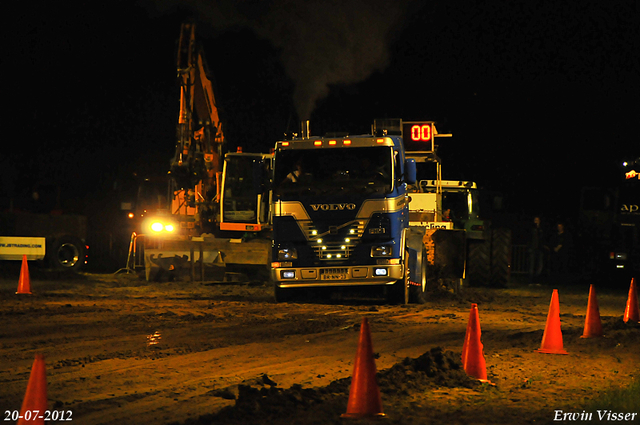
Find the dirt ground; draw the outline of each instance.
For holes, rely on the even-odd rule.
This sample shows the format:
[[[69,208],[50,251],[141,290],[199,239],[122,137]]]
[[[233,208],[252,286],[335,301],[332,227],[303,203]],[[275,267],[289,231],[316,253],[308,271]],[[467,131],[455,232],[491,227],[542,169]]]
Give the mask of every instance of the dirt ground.
[[[45,353],[49,409],[71,411],[73,422],[86,425],[137,424],[321,424],[366,423],[339,418],[345,412],[362,318],[368,318],[386,424],[536,424],[557,423],[557,413],[583,413],[587,402],[599,398],[603,391],[626,386],[638,375],[640,355],[640,327],[622,322],[629,287],[614,289],[596,285],[601,318],[605,334],[604,338],[582,338],[589,290],[588,282],[569,286],[511,284],[507,289],[465,288],[458,295],[445,291],[430,294],[429,302],[421,305],[388,306],[379,298],[334,294],[290,303],[274,304],[271,289],[263,283],[209,284],[186,282],[149,283],[133,275],[93,274],[58,276],[32,271],[31,283],[32,295],[15,295],[19,274],[12,269],[0,276],[0,407],[5,420],[9,411],[20,410],[35,353]],[[489,386],[468,378],[461,368],[460,357],[472,302],[478,304]],[[541,344],[553,289],[558,289],[563,341],[568,355],[535,353]]]

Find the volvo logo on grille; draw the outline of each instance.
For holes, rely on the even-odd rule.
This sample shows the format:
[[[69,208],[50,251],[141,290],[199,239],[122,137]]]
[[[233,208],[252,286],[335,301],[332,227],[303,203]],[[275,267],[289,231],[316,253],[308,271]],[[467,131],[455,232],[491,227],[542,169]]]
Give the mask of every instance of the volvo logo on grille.
[[[325,211],[346,210],[354,210],[356,207],[356,205],[352,203],[341,203],[339,204],[311,204],[313,211]]]

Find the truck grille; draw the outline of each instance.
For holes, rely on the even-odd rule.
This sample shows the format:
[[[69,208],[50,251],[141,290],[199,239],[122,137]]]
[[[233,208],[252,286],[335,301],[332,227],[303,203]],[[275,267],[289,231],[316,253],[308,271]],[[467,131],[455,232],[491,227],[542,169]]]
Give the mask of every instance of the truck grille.
[[[328,230],[322,232],[315,227],[311,222],[302,223],[303,230],[318,259],[328,261],[339,260],[349,258],[363,234],[367,223],[363,220],[354,220],[343,224],[329,226]]]
[[[318,258],[322,260],[338,260],[348,258],[352,252],[355,247],[355,243],[351,242],[348,244],[345,243],[341,244],[329,243],[323,244],[319,244],[313,248]]]
[[[341,225],[329,226],[329,230],[322,232],[314,226],[312,222],[299,222],[305,235],[306,235],[307,239],[313,241],[326,236],[335,234],[346,235],[352,238],[358,239],[362,237],[366,224],[364,220],[355,220]]]

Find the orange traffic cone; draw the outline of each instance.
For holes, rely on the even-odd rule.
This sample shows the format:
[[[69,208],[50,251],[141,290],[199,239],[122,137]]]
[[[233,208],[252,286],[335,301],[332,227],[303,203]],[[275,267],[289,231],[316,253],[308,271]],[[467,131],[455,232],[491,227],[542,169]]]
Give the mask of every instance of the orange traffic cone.
[[[26,255],[23,255],[18,287],[16,294],[31,294],[30,283],[30,279]]]
[[[635,278],[632,278],[630,286],[628,298],[625,310],[623,319],[626,324],[629,321],[640,322],[640,314],[638,306],[638,297],[636,288],[635,283]]]
[[[25,397],[20,412],[19,420],[16,425],[31,424],[40,424],[44,425],[44,413],[47,409],[47,387],[44,354],[36,354],[28,382]],[[36,417],[33,413],[39,412]]]
[[[603,337],[603,333],[596,293],[593,283],[590,287],[585,325],[583,334],[581,338]]]
[[[341,415],[342,418],[351,418],[355,419],[366,418],[384,417],[386,415],[382,411],[382,405],[380,393],[376,378],[376,369],[372,346],[369,326],[367,318],[363,318],[360,333],[354,368],[346,413]]]
[[[559,310],[559,298],[557,289],[554,289],[552,295],[549,311],[542,341],[541,348],[535,351],[540,353],[561,354],[568,354],[563,348],[563,341],[561,329]]]
[[[462,358],[462,362],[465,372],[470,376],[486,383],[490,382],[487,378],[485,358],[483,352],[483,345],[481,341],[481,334],[478,309],[477,304],[472,303],[465,339],[463,345]]]

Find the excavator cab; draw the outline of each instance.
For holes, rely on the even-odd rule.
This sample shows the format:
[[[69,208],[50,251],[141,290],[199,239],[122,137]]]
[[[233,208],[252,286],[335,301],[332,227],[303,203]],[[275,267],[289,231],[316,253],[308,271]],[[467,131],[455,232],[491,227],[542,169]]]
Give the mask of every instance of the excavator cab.
[[[257,153],[239,153],[226,153],[224,163],[220,207],[220,230],[229,231],[258,232],[268,227],[271,221],[269,204],[271,199],[269,184],[273,155]]]

